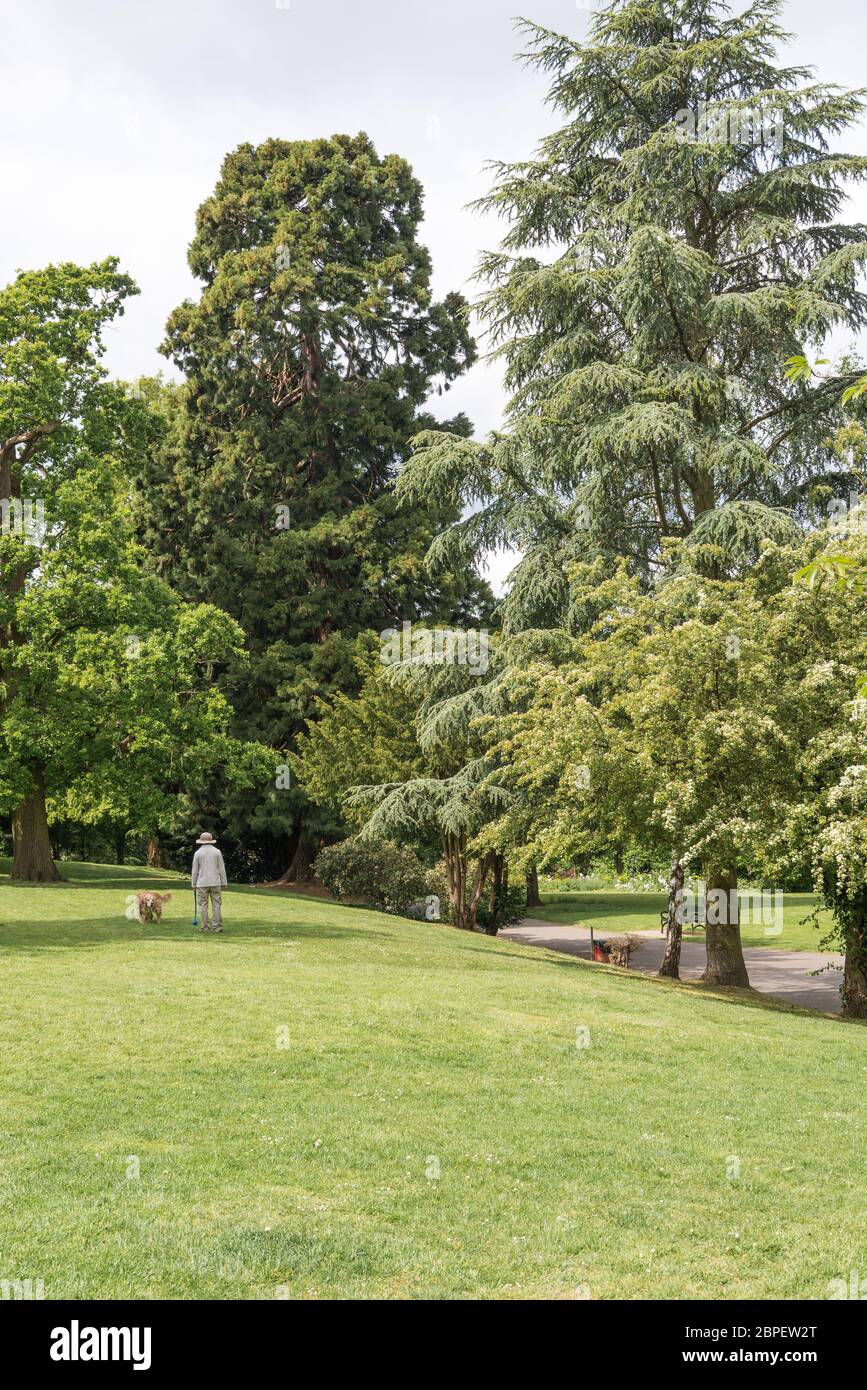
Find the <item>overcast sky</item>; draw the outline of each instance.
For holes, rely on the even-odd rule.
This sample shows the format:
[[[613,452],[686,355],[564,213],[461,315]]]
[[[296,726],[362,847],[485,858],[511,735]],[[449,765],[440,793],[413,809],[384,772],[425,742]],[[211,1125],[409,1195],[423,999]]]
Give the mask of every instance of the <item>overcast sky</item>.
[[[394,151],[408,158],[425,189],[424,239],[432,252],[437,294],[456,287],[473,294],[469,281],[479,250],[497,244],[497,225],[465,209],[488,185],[485,160],[524,158],[555,119],[543,103],[545,80],[512,60],[519,46],[512,17],[521,12],[547,26],[579,37],[587,28],[586,0],[401,0],[73,0],[0,0],[5,60],[0,92],[0,145],[5,202],[0,254],[2,284],[17,271],[63,259],[86,263],[115,253],[142,290],[112,334],[108,365],[127,378],[168,367],[156,351],[169,310],[197,289],[185,262],[197,205],[212,191],[224,153],[245,141],[306,138],[366,129],[381,154]],[[786,60],[814,64],[821,79],[857,87],[867,50],[867,6],[863,0],[788,0],[784,21],[796,36]],[[502,400],[498,374],[481,362],[433,407],[444,415],[464,408],[481,434],[499,424]],[[867,128],[862,127],[846,142],[851,150],[867,152]],[[855,212],[867,221],[867,196],[859,196]]]

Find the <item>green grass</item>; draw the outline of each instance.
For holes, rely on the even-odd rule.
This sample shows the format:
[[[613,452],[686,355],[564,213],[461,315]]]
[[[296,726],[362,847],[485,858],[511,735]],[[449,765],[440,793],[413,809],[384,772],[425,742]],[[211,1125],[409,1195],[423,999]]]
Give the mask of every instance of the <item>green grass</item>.
[[[637,976],[507,942],[258,889],[226,893],[227,934],[203,938],[190,927],[191,894],[181,879],[146,871],[66,864],[68,886],[0,887],[2,1134],[0,1145],[0,1278],[44,1279],[46,1298],[482,1297],[487,1298],[612,1298],[826,1297],[827,1281],[864,1267],[866,1030],[828,1017]],[[125,895],[148,882],[178,890],[162,929],[124,920]],[[578,1028],[589,1028],[590,1047],[576,1047]],[[285,1025],[290,1045],[276,1046]]]
[[[660,930],[660,913],[668,906],[665,893],[602,892],[595,891],[542,894],[544,906],[530,913],[535,918],[563,925],[591,925],[605,931]],[[744,918],[741,930],[743,945],[818,951],[821,941],[831,926],[831,914],[823,910],[819,914],[819,928],[805,920],[815,907],[817,900],[812,893],[788,893],[783,894],[783,932],[779,935],[766,935],[761,923],[751,924],[746,920],[746,910],[742,907]],[[686,939],[703,940],[703,933],[685,930]]]

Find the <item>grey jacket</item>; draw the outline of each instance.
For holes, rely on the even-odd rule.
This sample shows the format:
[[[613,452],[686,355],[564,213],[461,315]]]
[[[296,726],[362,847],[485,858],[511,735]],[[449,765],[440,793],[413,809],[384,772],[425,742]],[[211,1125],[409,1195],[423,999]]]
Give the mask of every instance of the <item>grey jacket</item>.
[[[214,845],[203,845],[195,852],[192,864],[191,883],[194,888],[218,888],[227,886],[227,878],[222,853]]]

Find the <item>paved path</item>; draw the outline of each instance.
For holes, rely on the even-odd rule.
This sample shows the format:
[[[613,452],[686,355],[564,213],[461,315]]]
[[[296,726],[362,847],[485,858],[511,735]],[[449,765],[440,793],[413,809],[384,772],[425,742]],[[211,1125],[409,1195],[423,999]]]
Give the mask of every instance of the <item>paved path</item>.
[[[839,989],[843,974],[838,970],[827,970],[815,977],[808,973],[830,964],[843,965],[842,955],[759,947],[744,947],[744,955],[751,984],[756,991],[774,996],[786,1002],[828,1012],[840,1013]],[[588,928],[555,924],[527,917],[516,927],[499,933],[509,939],[590,959],[590,932]],[[664,936],[656,931],[629,933],[641,938],[641,944],[632,958],[631,968],[648,973],[656,973],[663,955]],[[702,974],[705,964],[705,941],[683,941],[680,968],[681,979],[696,979]],[[620,933],[613,929],[595,931],[597,941]]]

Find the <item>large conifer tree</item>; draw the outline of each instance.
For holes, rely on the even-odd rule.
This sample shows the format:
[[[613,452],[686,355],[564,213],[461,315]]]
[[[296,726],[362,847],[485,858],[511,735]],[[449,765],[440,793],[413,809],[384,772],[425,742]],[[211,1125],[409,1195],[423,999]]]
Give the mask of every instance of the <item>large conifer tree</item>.
[[[365,628],[379,630],[422,618],[467,621],[485,591],[467,565],[431,578],[422,560],[435,531],[458,517],[455,508],[426,499],[410,510],[396,507],[391,484],[413,433],[433,419],[418,412],[433,390],[441,390],[471,362],[475,352],[460,295],[432,301],[430,257],[417,238],[422,209],[422,190],[404,159],[378,156],[365,134],[320,140],[243,145],[226,158],[215,192],[199,209],[189,265],[204,284],[199,301],[185,303],[170,316],[165,351],[184,372],[187,384],[170,398],[166,440],[144,480],[145,534],[175,585],[187,595],[218,602],[242,624],[253,660],[241,683],[227,673],[240,735],[287,748],[321,695],[355,684],[354,637]],[[319,825],[297,789],[228,810],[228,837],[252,846],[260,870],[303,870]],[[452,427],[465,434],[470,426],[460,417]]]
[[[426,435],[399,485],[407,499],[434,493],[477,509],[436,544],[435,556],[451,560],[484,544],[512,544],[524,553],[505,613],[507,627],[557,624],[568,600],[564,565],[590,544],[652,569],[667,536],[707,547],[708,566],[721,573],[750,562],[763,535],[783,538],[808,510],[818,478],[843,492],[849,484],[827,442],[843,390],[858,373],[830,372],[815,390],[785,378],[783,362],[821,343],[831,328],[860,329],[867,306],[857,278],[867,251],[867,229],[838,222],[847,180],[864,178],[867,160],[830,148],[863,109],[863,96],[816,84],[805,69],[780,66],[774,53],[786,36],[777,23],[781,0],[759,0],[737,17],[720,0],[615,0],[593,19],[585,42],[525,24],[529,62],[552,75],[550,102],[566,120],[527,162],[496,166],[495,187],[483,203],[510,223],[500,251],[484,256],[480,270],[490,286],[481,304],[510,394],[506,430],[484,445],[439,434]]]

